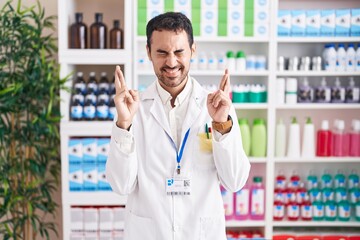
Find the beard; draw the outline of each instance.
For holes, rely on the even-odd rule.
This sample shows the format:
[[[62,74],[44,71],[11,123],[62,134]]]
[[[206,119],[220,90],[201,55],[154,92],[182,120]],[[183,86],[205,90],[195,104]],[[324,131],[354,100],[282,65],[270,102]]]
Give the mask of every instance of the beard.
[[[160,82],[167,87],[171,88],[176,87],[177,87],[183,83],[187,78],[189,70],[185,70],[185,68],[183,65],[179,65],[181,66],[178,66],[171,68],[167,66],[162,67],[159,72],[156,72],[156,75]],[[181,72],[176,76],[172,77],[170,76],[166,76],[167,72],[170,71],[174,71],[175,69],[175,72]]]

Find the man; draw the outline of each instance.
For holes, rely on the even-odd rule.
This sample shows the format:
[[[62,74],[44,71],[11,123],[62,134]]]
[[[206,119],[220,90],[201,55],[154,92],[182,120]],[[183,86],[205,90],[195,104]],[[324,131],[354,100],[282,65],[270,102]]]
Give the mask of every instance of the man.
[[[241,137],[236,114],[229,97],[230,87],[229,75],[226,70],[220,82],[220,89],[210,94],[194,79],[189,76],[190,60],[195,51],[191,22],[186,16],[180,13],[169,12],[158,16],[149,21],[147,28],[147,53],[158,79],[141,94],[127,88],[122,72],[117,65],[115,73],[116,95],[114,99],[118,115],[113,126],[111,141],[111,147],[106,170],[107,177],[114,191],[128,196],[125,221],[125,240],[167,240],[171,239],[188,240],[198,239],[217,240],[226,240],[224,209],[220,189],[220,183],[230,191],[239,191],[247,180],[250,168],[249,162],[242,148]],[[206,132],[208,123],[212,128],[212,134]]]

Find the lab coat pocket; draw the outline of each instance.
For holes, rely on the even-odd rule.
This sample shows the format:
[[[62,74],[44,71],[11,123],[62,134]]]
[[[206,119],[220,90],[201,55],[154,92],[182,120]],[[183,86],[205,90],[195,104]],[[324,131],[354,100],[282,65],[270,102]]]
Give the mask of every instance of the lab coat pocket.
[[[156,232],[156,228],[154,223],[152,219],[151,218],[143,217],[138,216],[131,212],[129,212],[129,216],[128,223],[125,227],[125,239],[131,239],[135,240],[140,239],[155,240],[157,239]]]
[[[218,216],[205,217],[201,217],[200,220],[200,240],[224,240],[226,239],[225,230],[225,219],[224,215],[216,215]]]
[[[199,146],[201,151],[207,153],[212,153],[212,137],[210,132],[208,137],[207,133],[199,133],[198,136],[199,142]]]

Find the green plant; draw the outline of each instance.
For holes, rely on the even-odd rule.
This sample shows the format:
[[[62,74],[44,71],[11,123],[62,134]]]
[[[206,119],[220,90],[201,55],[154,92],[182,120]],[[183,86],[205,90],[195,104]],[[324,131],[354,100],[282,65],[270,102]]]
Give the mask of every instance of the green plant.
[[[51,195],[58,188],[60,168],[59,143],[60,100],[59,91],[64,87],[67,77],[61,80],[59,72],[59,65],[53,56],[57,51],[56,40],[51,34],[45,35],[44,31],[54,32],[54,16],[45,17],[45,12],[39,2],[35,5],[30,7],[24,7],[20,0],[14,8],[12,1],[7,1],[0,11],[0,235],[5,239],[36,239],[40,236],[49,239],[49,234],[52,230],[57,234],[54,221],[44,219],[49,214],[54,215],[57,205]]]

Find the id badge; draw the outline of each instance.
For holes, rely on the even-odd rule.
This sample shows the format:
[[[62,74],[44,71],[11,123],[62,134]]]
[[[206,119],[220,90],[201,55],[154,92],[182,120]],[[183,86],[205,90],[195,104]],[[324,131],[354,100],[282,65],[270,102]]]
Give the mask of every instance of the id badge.
[[[169,195],[190,195],[191,189],[190,178],[186,178],[184,177],[180,178],[176,178],[172,177],[173,178],[167,178],[166,181],[166,194]]]

